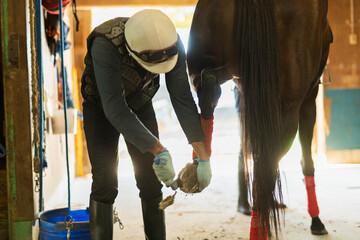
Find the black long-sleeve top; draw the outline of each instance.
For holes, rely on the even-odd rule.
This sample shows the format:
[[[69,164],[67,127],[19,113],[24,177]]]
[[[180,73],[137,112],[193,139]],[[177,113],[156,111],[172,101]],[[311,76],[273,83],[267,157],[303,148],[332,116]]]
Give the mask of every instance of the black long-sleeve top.
[[[96,82],[105,115],[111,123],[124,137],[127,140],[136,146],[141,152],[145,152],[149,150],[157,140],[157,139],[141,122],[131,110],[126,103],[121,75],[121,69],[122,57],[115,47],[107,39],[100,37],[96,37],[91,48],[91,54],[93,63]],[[179,53],[177,63],[173,70],[165,74],[166,84],[174,110],[182,128],[189,142],[190,143],[200,141],[204,139],[196,106],[190,90],[190,87],[186,70],[186,57],[184,47],[179,37]]]

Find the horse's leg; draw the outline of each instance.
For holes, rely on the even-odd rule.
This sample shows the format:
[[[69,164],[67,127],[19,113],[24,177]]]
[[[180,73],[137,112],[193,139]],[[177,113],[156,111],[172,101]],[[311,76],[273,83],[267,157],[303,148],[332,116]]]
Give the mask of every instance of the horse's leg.
[[[207,152],[209,157],[211,157],[211,147],[213,128],[214,117],[213,116],[214,110],[217,104],[221,94],[221,88],[214,70],[206,68],[201,71],[201,74],[192,74],[192,80],[197,93],[199,106],[201,113],[200,118]],[[193,150],[193,159],[197,158],[197,154]],[[195,160],[193,164],[198,164]]]
[[[238,194],[238,198],[237,211],[244,214],[245,215],[251,215],[251,208],[248,199],[248,187],[246,181],[247,178],[248,180],[248,174],[245,170],[245,164],[242,149],[242,144],[240,143],[240,149],[238,159],[238,185],[239,189]],[[241,100],[240,91],[238,87],[236,87],[234,91],[234,95],[236,104],[236,109],[238,113],[239,125],[240,129],[241,128],[240,103]],[[242,138],[240,133],[240,142]]]
[[[319,217],[319,210],[315,191],[314,172],[315,172],[311,149],[311,145],[313,136],[313,131],[316,118],[316,107],[315,100],[317,95],[318,89],[318,85],[316,85],[311,92],[307,97],[302,104],[300,109],[299,126],[299,136],[300,142],[302,149],[302,158],[301,163],[304,176],[307,193],[308,205],[308,211],[312,219],[311,230],[312,234],[317,235],[322,235],[327,234],[327,232]]]
[[[218,79],[217,81],[216,71],[210,68],[206,68],[201,71],[201,74],[197,75],[193,81],[196,89],[199,102],[199,106],[201,111],[201,114],[204,119],[211,119],[213,115],[216,106],[221,95],[221,89]],[[195,79],[200,78],[201,79]]]
[[[244,214],[245,215],[251,215],[251,208],[248,199],[248,189],[247,185],[246,180],[248,177],[248,173],[245,172],[245,167],[244,158],[242,152],[242,148],[239,153],[238,162],[238,186],[239,186],[237,211]]]
[[[311,230],[312,234],[317,235],[323,235],[328,233],[324,226],[319,217],[319,210],[316,197],[315,188],[314,174],[315,170],[311,152],[311,144],[313,136],[313,131],[316,118],[316,104],[315,102],[318,91],[318,83],[321,76],[324,68],[326,64],[329,53],[329,46],[332,41],[332,34],[328,22],[324,29],[322,54],[319,69],[316,77],[314,83],[316,84],[313,88],[311,93],[310,91],[302,104],[300,111],[299,126],[299,135],[300,141],[302,148],[302,153],[303,157],[301,163],[304,176],[308,199],[308,211],[312,219]]]

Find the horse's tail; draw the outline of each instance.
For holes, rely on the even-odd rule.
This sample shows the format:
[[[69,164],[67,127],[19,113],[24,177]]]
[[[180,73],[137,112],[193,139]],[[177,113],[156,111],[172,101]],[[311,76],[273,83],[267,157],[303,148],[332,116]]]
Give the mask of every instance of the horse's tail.
[[[267,229],[270,235],[270,227],[274,227],[276,235],[278,237],[279,223],[279,213],[276,201],[275,187],[278,182],[280,202],[282,199],[281,188],[278,169],[280,138],[280,107],[279,84],[277,45],[277,34],[274,0],[235,0],[235,21],[236,45],[239,46],[237,53],[239,61],[239,75],[242,88],[242,99],[241,107],[243,146],[245,159],[253,158],[253,190],[254,211],[258,212],[261,229]],[[262,234],[266,234],[264,230]]]

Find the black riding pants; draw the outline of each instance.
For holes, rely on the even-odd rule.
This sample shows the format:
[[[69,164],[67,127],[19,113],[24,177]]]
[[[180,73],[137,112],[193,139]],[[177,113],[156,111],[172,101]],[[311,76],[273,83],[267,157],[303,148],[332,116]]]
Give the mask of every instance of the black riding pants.
[[[90,198],[101,203],[113,204],[118,192],[118,151],[119,133],[107,119],[102,109],[86,100],[83,104],[84,126],[89,157],[91,162],[93,179]],[[162,185],[158,180],[152,168],[152,165],[154,156],[148,152],[144,154],[139,151],[134,145],[125,140],[127,145],[128,151],[131,157],[134,169],[137,186],[140,191],[140,198],[144,200],[150,200],[162,196]],[[140,112],[136,113],[140,121],[158,138],[158,128],[154,110],[151,102]]]

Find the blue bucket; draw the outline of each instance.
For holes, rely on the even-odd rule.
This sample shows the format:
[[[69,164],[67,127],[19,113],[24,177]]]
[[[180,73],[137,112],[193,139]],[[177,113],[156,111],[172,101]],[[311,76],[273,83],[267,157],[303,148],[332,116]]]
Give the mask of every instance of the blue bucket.
[[[70,227],[70,239],[80,239],[84,240],[88,239],[90,240],[90,232],[89,213],[88,208],[84,210],[73,210],[69,212],[67,208],[60,208],[62,209],[57,209],[43,212],[39,214],[40,222],[39,220],[40,236],[40,240],[65,239],[67,239],[68,229]],[[73,221],[71,225],[71,220]]]

